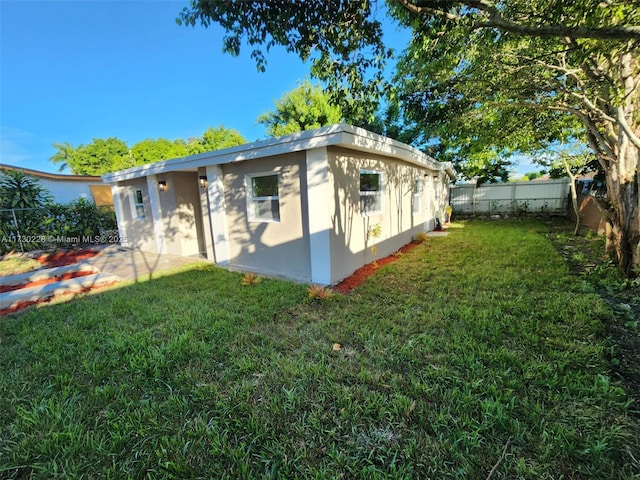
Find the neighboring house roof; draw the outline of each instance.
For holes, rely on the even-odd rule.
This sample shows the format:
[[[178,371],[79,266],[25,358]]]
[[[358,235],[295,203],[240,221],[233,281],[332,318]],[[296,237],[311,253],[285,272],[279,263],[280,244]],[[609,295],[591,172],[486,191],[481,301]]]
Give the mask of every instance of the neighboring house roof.
[[[248,143],[243,145],[181,158],[166,160],[103,175],[103,182],[110,183],[175,171],[196,170],[201,167],[249,160],[321,147],[338,146],[360,151],[379,154],[398,159],[414,164],[446,172],[453,181],[457,177],[451,163],[441,163],[422,152],[404,143],[346,124],[337,124],[317,129],[300,132],[280,137]]]
[[[42,186],[52,194],[55,201],[60,203],[64,203],[82,198],[88,199],[93,198],[94,203],[98,206],[113,206],[113,199],[110,185],[104,184],[100,176],[80,175],[73,175],[43,172],[36,170],[8,165],[4,164],[0,164],[0,170],[18,171],[35,178],[40,182]]]
[[[4,169],[5,170],[19,171],[25,174],[46,179],[67,181],[88,182],[92,182],[101,183],[102,181],[101,176],[77,175],[61,174],[44,172],[21,167],[18,167],[4,164],[0,164],[0,170]]]

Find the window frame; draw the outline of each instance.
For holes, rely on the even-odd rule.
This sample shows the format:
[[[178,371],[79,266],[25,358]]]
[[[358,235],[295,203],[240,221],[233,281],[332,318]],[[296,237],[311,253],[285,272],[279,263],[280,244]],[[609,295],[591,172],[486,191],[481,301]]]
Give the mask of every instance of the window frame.
[[[425,179],[421,176],[414,178],[412,190],[412,214],[416,215],[421,213],[423,202],[424,180]]]
[[[247,207],[247,214],[249,222],[264,223],[281,223],[280,202],[281,176],[279,172],[272,172],[260,172],[248,174],[245,175],[245,187]],[[277,195],[259,196],[254,196],[253,183],[253,178],[268,177],[273,177],[273,176],[277,177]],[[260,217],[256,216],[256,201],[277,201],[278,209],[278,217],[274,218]]]
[[[384,172],[380,170],[368,169],[360,169],[359,172],[358,182],[359,194],[359,207],[361,216],[366,217],[383,214],[385,210],[385,206],[386,188]],[[378,183],[378,190],[361,190],[362,176],[363,174],[372,175],[374,174],[379,176]],[[374,196],[379,197],[379,209],[374,211],[364,211],[363,206],[363,198],[368,196]]]
[[[142,189],[135,188],[131,193],[131,208],[133,219],[138,220],[146,220],[146,214],[144,202],[144,193]]]

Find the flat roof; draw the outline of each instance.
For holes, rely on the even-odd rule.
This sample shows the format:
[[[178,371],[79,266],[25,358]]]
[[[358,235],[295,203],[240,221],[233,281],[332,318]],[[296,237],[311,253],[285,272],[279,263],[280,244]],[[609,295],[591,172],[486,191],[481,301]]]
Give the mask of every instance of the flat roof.
[[[112,183],[148,176],[178,171],[196,171],[201,167],[251,160],[322,147],[339,146],[354,150],[380,154],[432,169],[446,172],[451,178],[455,180],[455,171],[450,163],[441,163],[417,149],[406,144],[352,125],[344,124],[337,124],[316,129],[300,132],[223,149],[175,159],[165,160],[102,175],[103,182]]]
[[[93,182],[102,183],[102,179],[100,176],[80,175],[59,174],[46,172],[20,167],[3,164],[0,164],[0,170],[4,169],[7,170],[19,171],[31,176],[33,176],[50,179],[67,181],[88,182]]]

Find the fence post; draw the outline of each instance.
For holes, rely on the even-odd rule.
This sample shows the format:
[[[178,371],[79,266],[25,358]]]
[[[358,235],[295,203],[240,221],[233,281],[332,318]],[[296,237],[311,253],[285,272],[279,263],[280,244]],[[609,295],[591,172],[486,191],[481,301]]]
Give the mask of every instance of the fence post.
[[[24,250],[23,245],[21,240],[21,236],[20,232],[19,227],[15,213],[15,209],[11,209],[14,223],[18,236],[18,240],[20,247],[21,253],[24,253]]]

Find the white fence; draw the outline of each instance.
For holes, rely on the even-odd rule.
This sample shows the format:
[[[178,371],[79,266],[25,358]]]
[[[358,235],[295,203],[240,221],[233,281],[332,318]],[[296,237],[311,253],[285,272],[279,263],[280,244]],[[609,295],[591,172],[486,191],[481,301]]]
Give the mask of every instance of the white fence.
[[[568,205],[569,182],[568,178],[553,180],[517,182],[494,184],[485,184],[478,186],[472,184],[452,185],[450,192],[450,201],[454,214],[476,214],[481,215],[504,214],[523,214],[531,212],[566,214]]]

